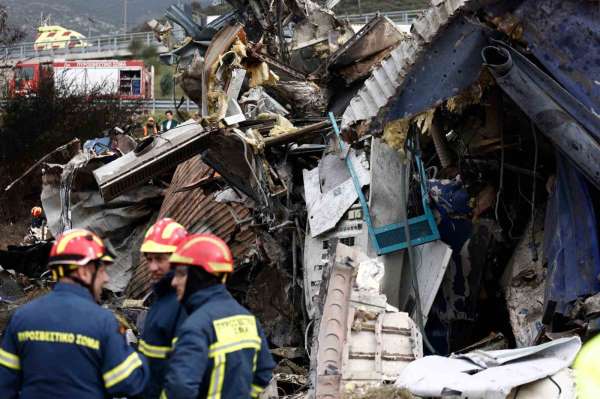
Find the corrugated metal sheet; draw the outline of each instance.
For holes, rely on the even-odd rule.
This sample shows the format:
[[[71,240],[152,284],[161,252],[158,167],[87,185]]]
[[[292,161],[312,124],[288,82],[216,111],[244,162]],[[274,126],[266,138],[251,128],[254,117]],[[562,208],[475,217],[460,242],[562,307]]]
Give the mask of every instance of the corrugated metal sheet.
[[[189,186],[212,173],[212,169],[202,162],[198,155],[178,166],[159,212],[159,217],[171,217],[183,225],[190,231],[195,233],[210,232],[223,238],[230,245],[235,259],[239,261],[255,250],[256,234],[247,227],[247,223],[242,225],[238,222],[250,218],[250,210],[239,203],[222,203],[214,201],[214,193],[207,194],[200,188],[191,191],[177,192],[181,188]],[[144,260],[143,261],[135,269],[130,283],[127,290],[128,297],[140,298],[150,289],[151,284]]]
[[[474,0],[446,0],[435,5],[426,11],[411,27],[411,37],[401,42],[380,65],[365,82],[363,86],[349,104],[342,117],[342,129],[346,129],[358,121],[369,121],[376,116],[381,108],[385,106],[401,84],[408,71],[440,30],[456,15],[461,11],[469,9],[471,4],[479,6],[481,2]]]

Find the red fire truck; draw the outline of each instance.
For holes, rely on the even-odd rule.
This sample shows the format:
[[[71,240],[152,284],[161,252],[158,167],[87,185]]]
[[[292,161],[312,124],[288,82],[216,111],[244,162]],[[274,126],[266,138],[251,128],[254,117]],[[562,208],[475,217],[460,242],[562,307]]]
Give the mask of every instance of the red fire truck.
[[[55,88],[64,87],[70,92],[80,94],[88,93],[93,90],[102,94],[112,95],[116,94],[123,99],[154,99],[153,85],[154,81],[154,70],[152,66],[146,67],[142,60],[77,60],[75,61],[55,61],[48,63],[27,62],[19,63],[15,66],[13,78],[9,82],[9,95],[14,96],[24,96],[35,95],[39,89],[41,81],[45,79],[51,79]]]

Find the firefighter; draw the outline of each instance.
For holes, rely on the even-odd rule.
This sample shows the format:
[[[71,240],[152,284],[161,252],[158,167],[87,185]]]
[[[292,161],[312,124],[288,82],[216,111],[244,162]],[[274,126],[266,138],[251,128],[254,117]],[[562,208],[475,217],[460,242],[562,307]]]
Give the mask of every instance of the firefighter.
[[[173,273],[170,269],[169,257],[175,250],[177,246],[187,235],[185,228],[170,218],[163,218],[155,223],[148,231],[141,247],[141,251],[146,260],[149,273],[154,283],[153,292],[153,303],[148,312],[138,349],[148,358],[151,374],[151,379],[144,393],[144,398],[159,398],[162,387],[166,368],[167,357],[172,347],[172,342],[177,328],[186,317],[186,312],[178,301],[174,290],[171,285]]]
[[[275,365],[270,353],[265,336],[257,320],[231,296],[223,284],[233,269],[233,259],[230,249],[224,241],[215,236],[203,234],[189,235],[180,245],[170,259],[175,274],[172,283],[178,298],[186,308],[189,315],[178,331],[161,398],[177,399],[206,398],[218,398],[227,399],[256,397],[268,385]]]
[[[134,396],[142,392],[148,380],[149,372],[145,359],[129,346],[115,317],[110,311],[98,306],[103,286],[109,279],[105,268],[113,262],[113,257],[98,236],[84,229],[75,229],[66,232],[57,238],[51,249],[48,265],[57,282],[52,292],[34,300],[16,310],[5,331],[0,349],[0,397],[4,399],[96,398],[100,399],[116,396]]]

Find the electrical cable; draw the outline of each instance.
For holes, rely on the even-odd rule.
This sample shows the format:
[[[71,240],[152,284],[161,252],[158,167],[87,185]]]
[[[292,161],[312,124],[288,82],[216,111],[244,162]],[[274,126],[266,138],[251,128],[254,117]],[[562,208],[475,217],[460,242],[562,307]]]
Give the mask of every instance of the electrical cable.
[[[500,169],[499,184],[498,191],[496,195],[495,214],[496,221],[499,222],[499,217],[498,210],[500,201],[500,197],[502,193],[503,189],[504,175],[504,155],[505,157],[504,148],[504,133],[502,130],[501,135],[501,158]]]
[[[534,262],[538,260],[538,254],[537,247],[535,243],[535,202],[536,192],[537,174],[538,152],[538,143],[536,130],[533,121],[530,121],[531,129],[534,141],[534,154],[533,177],[532,189],[531,208],[531,247],[533,254],[533,260]]]

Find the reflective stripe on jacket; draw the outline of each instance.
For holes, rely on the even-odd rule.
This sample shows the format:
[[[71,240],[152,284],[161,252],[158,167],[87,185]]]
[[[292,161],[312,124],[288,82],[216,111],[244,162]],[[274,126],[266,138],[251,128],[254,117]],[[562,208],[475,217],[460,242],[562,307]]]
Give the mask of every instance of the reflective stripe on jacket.
[[[162,389],[167,366],[167,360],[172,348],[172,343],[178,326],[185,320],[187,313],[177,300],[175,290],[170,286],[173,275],[171,271],[153,287],[155,300],[149,310],[145,320],[143,332],[138,348],[148,359],[151,375],[150,381],[145,390],[143,395],[145,399],[154,399],[159,397]]]
[[[16,311],[5,330],[0,351],[0,398],[7,399],[19,398],[24,399],[76,398],[103,399],[109,396],[130,396],[140,394],[148,380],[149,373],[145,358],[133,350],[119,331],[119,324],[112,313],[96,304],[88,290],[77,284],[58,283],[52,292],[25,305]]]
[[[275,365],[262,329],[256,319],[232,297],[223,285],[218,284],[201,290],[193,294],[185,304],[189,315],[178,331],[174,349],[169,360],[169,368],[161,398],[178,399],[206,398],[217,399],[227,399],[256,397],[268,385]]]

